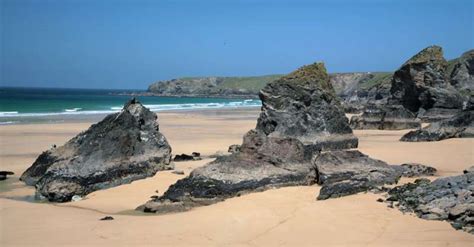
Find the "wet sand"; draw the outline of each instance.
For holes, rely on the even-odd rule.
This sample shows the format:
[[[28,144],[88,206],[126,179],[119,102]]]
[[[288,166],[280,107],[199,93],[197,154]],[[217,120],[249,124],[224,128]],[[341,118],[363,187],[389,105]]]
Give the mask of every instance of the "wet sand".
[[[18,178],[40,153],[54,144],[60,145],[81,131],[87,129],[92,122],[83,121],[51,124],[32,124],[0,126],[0,157],[1,169],[14,171],[16,175],[0,183],[0,246],[144,246],[148,245],[163,246],[473,246],[474,236],[454,229],[446,222],[424,220],[388,207],[383,203],[375,202],[381,196],[369,193],[322,201],[315,201],[320,186],[289,187],[248,194],[209,206],[196,208],[188,212],[165,215],[152,215],[133,211],[136,207],[148,200],[150,196],[162,194],[168,186],[185,176],[173,174],[169,171],[159,172],[156,176],[129,184],[89,194],[83,201],[60,204],[33,202],[34,189],[19,182]],[[258,113],[257,109],[239,110],[182,112],[159,112],[160,127],[172,146],[174,154],[197,151],[207,156],[219,152],[225,152],[230,144],[240,143],[244,133],[254,127]],[[438,169],[441,176],[459,174],[464,169],[474,164],[474,139],[455,139],[429,143],[404,143],[397,140],[407,131],[355,131],[360,140],[360,151],[394,165],[406,162],[417,162],[434,166]],[[206,159],[201,161],[177,162],[176,167],[187,174],[194,168],[205,164],[212,159]],[[114,221],[98,221],[106,215],[114,216]]]

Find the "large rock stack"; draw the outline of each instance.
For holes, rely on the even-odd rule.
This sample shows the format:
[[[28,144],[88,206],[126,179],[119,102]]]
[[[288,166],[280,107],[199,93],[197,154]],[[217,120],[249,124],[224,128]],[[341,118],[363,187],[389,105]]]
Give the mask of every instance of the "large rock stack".
[[[459,85],[459,87],[470,87],[465,85],[474,84],[470,79],[468,71],[470,71],[469,53],[463,55],[463,59],[458,59],[456,63],[451,66],[451,76],[449,75],[448,67],[448,63],[443,56],[442,48],[438,46],[430,46],[421,51],[403,64],[393,75],[390,91],[390,97],[386,104],[381,105],[369,106],[361,116],[354,116],[351,120],[351,127],[355,129],[400,129],[421,128],[420,120],[431,122],[449,118],[460,112],[467,97],[463,97],[451,84],[452,83]]]
[[[352,135],[352,131],[336,97],[323,63],[316,63],[311,65],[305,66],[290,74],[269,84],[261,91],[260,95],[263,105],[256,129],[248,132],[245,136],[239,152],[234,153],[229,156],[219,158],[203,167],[196,169],[187,177],[173,185],[160,197],[150,201],[137,209],[142,211],[159,213],[185,210],[198,206],[206,205],[248,192],[273,187],[310,184],[315,182],[312,170],[311,158],[322,150],[353,148],[357,147],[357,138]]]
[[[156,114],[150,111],[133,98],[124,107],[121,111],[107,116],[101,121],[73,138],[64,145],[44,152],[40,155],[30,168],[25,171],[20,179],[29,185],[35,185],[37,193],[51,201],[60,202],[70,201],[73,196],[82,196],[94,191],[115,186],[154,175],[158,170],[170,169],[171,149],[165,137],[160,133]]]

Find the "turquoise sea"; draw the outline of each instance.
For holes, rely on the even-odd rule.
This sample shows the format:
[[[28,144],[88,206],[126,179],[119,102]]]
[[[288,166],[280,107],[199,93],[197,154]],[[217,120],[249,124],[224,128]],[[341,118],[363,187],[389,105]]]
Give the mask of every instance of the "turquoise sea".
[[[10,124],[34,120],[36,118],[54,117],[56,120],[73,116],[77,118],[81,116],[112,113],[120,110],[125,102],[131,98],[131,96],[118,94],[137,92],[138,91],[116,90],[78,89],[32,88],[0,88],[0,124]],[[254,99],[236,99],[214,98],[172,97],[147,96],[137,96],[140,102],[153,111],[206,109],[250,107],[257,107],[261,105],[260,100]]]

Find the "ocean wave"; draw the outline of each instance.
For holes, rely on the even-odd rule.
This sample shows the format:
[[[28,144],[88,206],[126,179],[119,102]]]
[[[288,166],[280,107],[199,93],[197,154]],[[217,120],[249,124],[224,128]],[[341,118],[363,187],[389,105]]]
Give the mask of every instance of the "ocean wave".
[[[74,108],[70,109],[65,109],[65,112],[76,112],[82,110],[82,108]]]
[[[163,111],[176,110],[183,110],[206,109],[231,108],[246,107],[254,107],[261,106],[261,100],[244,100],[242,101],[225,102],[195,103],[167,104],[145,104],[145,108],[146,107],[155,112]],[[19,113],[16,111],[10,111],[0,112],[0,118],[23,117],[42,117],[49,116],[72,115],[85,115],[104,114],[108,114],[118,112],[124,107],[120,106],[114,106],[109,108],[109,110],[84,110],[80,108],[65,109],[64,111],[60,112],[29,113]]]

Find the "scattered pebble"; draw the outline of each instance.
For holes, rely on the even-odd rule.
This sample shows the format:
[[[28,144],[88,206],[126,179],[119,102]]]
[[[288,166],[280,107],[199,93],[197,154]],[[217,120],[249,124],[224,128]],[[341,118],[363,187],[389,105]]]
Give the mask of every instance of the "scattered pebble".
[[[102,221],[114,220],[115,219],[111,216],[106,216],[100,219]]]

